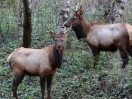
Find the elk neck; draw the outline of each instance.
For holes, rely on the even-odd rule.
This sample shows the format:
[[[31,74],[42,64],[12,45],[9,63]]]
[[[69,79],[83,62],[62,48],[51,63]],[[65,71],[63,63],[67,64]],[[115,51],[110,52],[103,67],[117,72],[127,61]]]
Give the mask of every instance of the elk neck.
[[[51,51],[50,58],[50,62],[53,69],[60,68],[62,64],[64,51],[64,49],[63,47],[60,51],[58,50],[57,50],[55,45],[53,45],[53,47]]]
[[[72,27],[73,31],[75,32],[78,39],[85,38],[86,38],[88,31],[89,33],[90,28],[90,24],[86,22],[86,21],[83,17],[80,19],[80,23],[77,25]]]

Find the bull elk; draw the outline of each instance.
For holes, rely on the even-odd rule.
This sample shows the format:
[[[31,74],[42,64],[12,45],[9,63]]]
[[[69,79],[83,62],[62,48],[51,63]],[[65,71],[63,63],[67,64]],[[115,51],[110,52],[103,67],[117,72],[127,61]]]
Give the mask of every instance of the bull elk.
[[[130,24],[126,23],[121,23],[109,24],[93,23],[89,23],[84,19],[83,14],[82,7],[81,5],[80,9],[75,11],[72,17],[68,20],[67,21],[64,25],[67,27],[73,26],[72,27],[72,28],[76,35],[78,39],[85,38],[86,38],[86,42],[90,47],[91,48],[94,60],[94,69],[97,64],[96,62],[97,60],[97,55],[99,55],[100,51],[109,51],[113,52],[117,50],[118,49],[120,53],[121,57],[123,61],[122,69],[123,68],[125,68],[128,63],[129,59],[127,53],[128,52],[132,58],[132,26]]]
[[[60,68],[62,64],[62,62],[64,51],[65,46],[64,41],[67,35],[68,31],[67,31],[63,34],[56,34],[51,30],[50,29],[50,34],[54,41],[53,45],[45,47],[46,48],[38,49],[24,48],[22,47],[17,49],[12,53],[11,53],[7,59],[8,62],[13,72],[14,76],[14,80],[12,86],[13,93],[13,97],[16,99],[18,99],[17,92],[17,88],[19,84],[20,84],[22,80],[25,75],[25,74],[31,76],[39,76],[40,78],[40,83],[42,95],[42,99],[44,99],[45,86],[45,82],[47,79],[47,95],[48,99],[50,99],[51,85],[52,79],[54,74],[57,72],[58,68]]]

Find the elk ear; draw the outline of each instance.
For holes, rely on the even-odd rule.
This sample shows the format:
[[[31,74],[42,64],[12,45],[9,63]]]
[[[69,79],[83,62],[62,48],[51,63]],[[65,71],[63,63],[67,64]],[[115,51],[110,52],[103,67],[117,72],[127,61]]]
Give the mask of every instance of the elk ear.
[[[81,9],[76,13],[78,14],[80,18],[82,18],[83,12],[83,10]]]
[[[79,17],[81,20],[83,13],[83,11],[81,9],[79,12]]]
[[[63,35],[64,40],[65,40],[68,34],[68,32],[65,32]]]
[[[83,15],[82,5],[80,5],[80,7],[78,11],[77,12],[78,15]]]
[[[72,25],[71,25],[69,30],[68,30],[63,34],[63,38],[66,39],[67,36],[69,31],[72,29]]]
[[[81,9],[80,11],[80,15],[83,15],[83,10]]]
[[[50,36],[54,39],[56,34],[55,33],[50,31],[49,34],[50,32]]]

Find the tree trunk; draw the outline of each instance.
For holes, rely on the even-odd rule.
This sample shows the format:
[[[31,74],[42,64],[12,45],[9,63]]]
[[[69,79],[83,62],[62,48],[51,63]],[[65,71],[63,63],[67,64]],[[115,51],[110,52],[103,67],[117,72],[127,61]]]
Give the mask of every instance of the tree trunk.
[[[19,0],[19,6],[18,19],[18,37],[19,41],[18,39],[19,43],[18,41],[18,47],[22,46],[22,42],[23,28],[23,0]]]
[[[31,47],[31,34],[32,30],[31,21],[31,4],[30,0],[23,0],[24,14],[23,28],[23,47],[27,48],[30,47]]]
[[[56,32],[57,34],[62,33],[66,30],[66,26],[65,28],[64,23],[68,18],[70,10],[70,0],[62,0],[62,4],[60,13],[58,23],[58,27]]]
[[[111,6],[111,10],[106,19],[106,23],[117,23],[122,21],[123,10],[125,9],[125,6],[127,2],[127,0],[115,0],[113,3],[112,8]]]
[[[97,20],[105,20],[110,11],[111,5],[111,4],[113,0],[98,0],[96,7],[98,15],[96,16],[97,18]]]
[[[31,4],[32,8],[31,7],[32,10],[36,8],[37,4],[40,3],[42,3],[42,1],[40,2],[40,0],[31,0]],[[44,2],[44,1],[43,0],[43,2]]]

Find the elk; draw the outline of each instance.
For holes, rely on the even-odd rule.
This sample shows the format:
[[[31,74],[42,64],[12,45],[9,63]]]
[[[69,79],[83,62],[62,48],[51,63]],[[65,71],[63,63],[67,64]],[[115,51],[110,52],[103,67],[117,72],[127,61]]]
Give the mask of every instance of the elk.
[[[64,33],[59,34],[55,34],[53,31],[48,28],[50,30],[50,34],[53,39],[53,45],[45,47],[41,49],[24,48],[22,47],[17,49],[12,53],[11,53],[7,59],[8,62],[14,75],[14,80],[12,86],[13,93],[13,97],[16,99],[18,99],[17,92],[17,88],[19,84],[20,84],[22,80],[25,75],[34,76],[39,76],[40,78],[40,83],[42,95],[42,99],[44,99],[45,86],[45,82],[47,79],[47,99],[50,99],[51,85],[52,79],[54,74],[57,72],[58,68],[60,68],[62,64],[63,57],[64,51],[65,46],[64,41],[65,40],[69,30],[68,30]]]
[[[71,18],[65,22],[64,26],[67,27],[73,26],[72,27],[72,28],[75,33],[77,37],[77,39],[85,38],[86,40],[86,42],[90,47],[92,51],[94,62],[94,69],[97,64],[97,57],[100,53],[100,51],[108,51],[113,52],[117,50],[119,50],[119,52],[123,61],[122,69],[123,68],[125,68],[128,63],[129,59],[127,53],[128,52],[132,58],[132,26],[130,24],[126,23],[120,23],[110,24],[100,23],[88,22],[84,19],[83,14],[82,5],[79,10],[76,10]]]

